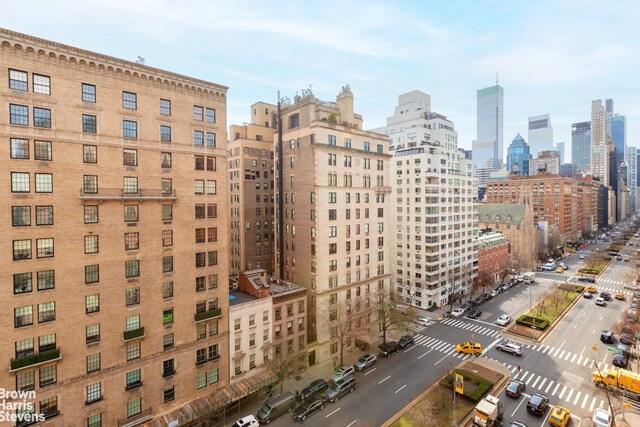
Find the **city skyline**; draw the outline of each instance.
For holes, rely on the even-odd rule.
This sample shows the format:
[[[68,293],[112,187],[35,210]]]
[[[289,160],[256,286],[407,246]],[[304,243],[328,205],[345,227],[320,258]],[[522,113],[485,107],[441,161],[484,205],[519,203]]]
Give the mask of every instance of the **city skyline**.
[[[461,2],[425,7],[417,3],[395,5],[354,2],[337,7],[305,8],[294,2],[268,6],[250,2],[218,2],[214,8],[195,1],[175,12],[168,3],[132,2],[92,2],[79,11],[72,2],[62,1],[48,9],[27,0],[13,6],[15,13],[0,18],[0,27],[131,60],[142,56],[147,65],[229,85],[229,123],[243,123],[247,107],[257,100],[275,103],[277,90],[290,97],[311,86],[316,96],[326,101],[334,96],[334,88],[348,83],[356,96],[356,109],[366,116],[365,129],[382,127],[398,93],[419,89],[435,98],[434,111],[444,111],[456,125],[460,147],[470,148],[476,132],[476,90],[494,85],[497,71],[505,93],[505,140],[510,141],[517,133],[526,134],[528,117],[548,113],[553,119],[556,141],[570,141],[572,123],[589,120],[591,100],[614,98],[617,112],[627,117],[629,142],[637,132],[640,110],[634,103],[633,76],[638,67],[635,41],[638,30],[631,23],[640,10],[633,2],[622,2],[614,8],[598,9],[596,3],[581,3],[578,9],[573,2],[553,3],[554,15],[549,15],[540,4],[482,2],[471,5]],[[600,33],[584,33],[590,22],[599,27]],[[118,22],[119,30],[114,29],[112,22]]]

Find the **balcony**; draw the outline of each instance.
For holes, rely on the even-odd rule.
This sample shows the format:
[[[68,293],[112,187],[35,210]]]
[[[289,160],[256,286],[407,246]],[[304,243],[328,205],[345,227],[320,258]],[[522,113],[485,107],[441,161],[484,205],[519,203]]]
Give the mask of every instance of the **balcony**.
[[[11,361],[11,371],[15,371],[29,367],[33,367],[49,362],[56,361],[61,359],[60,350],[59,348],[46,351],[36,354],[25,357],[18,358]]]
[[[124,341],[126,341],[144,337],[144,327],[139,328],[123,332],[123,337]]]
[[[175,190],[151,189],[139,189],[135,192],[125,192],[124,189],[100,189],[95,192],[87,192],[83,189],[80,189],[80,201],[92,200],[96,201],[119,200],[176,200],[176,194]]]
[[[376,186],[374,190],[378,192],[391,193],[392,189],[391,186]]]
[[[196,323],[215,318],[221,317],[221,308],[211,310],[194,314],[194,320]]]
[[[152,409],[148,408],[140,413],[130,417],[123,419],[118,420],[118,427],[131,427],[139,425],[143,423],[152,419],[153,417]]]

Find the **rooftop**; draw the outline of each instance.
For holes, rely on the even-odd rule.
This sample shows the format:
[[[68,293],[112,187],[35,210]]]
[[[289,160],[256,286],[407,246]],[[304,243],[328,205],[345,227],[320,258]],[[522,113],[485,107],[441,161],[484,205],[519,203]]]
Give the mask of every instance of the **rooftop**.
[[[230,307],[258,300],[260,299],[247,293],[240,291],[229,291],[229,303]]]
[[[478,237],[478,243],[479,249],[490,247],[503,244],[508,244],[509,240],[502,234],[497,232],[488,232]]]
[[[525,214],[526,208],[525,204],[478,204],[478,219],[480,223],[495,223],[514,224],[518,225],[522,223],[522,220]]]

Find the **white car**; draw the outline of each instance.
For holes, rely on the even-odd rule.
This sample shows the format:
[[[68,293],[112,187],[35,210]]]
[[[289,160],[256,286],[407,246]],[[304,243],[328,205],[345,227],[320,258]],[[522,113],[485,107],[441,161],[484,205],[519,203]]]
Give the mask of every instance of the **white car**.
[[[515,274],[514,280],[519,281],[517,282],[522,282],[524,280],[524,276],[521,274],[517,274],[516,276]]]
[[[457,308],[452,311],[451,315],[456,318],[462,316],[465,312],[466,310],[462,308]]]
[[[595,304],[600,306],[604,306],[605,305],[605,301],[603,297],[597,297],[595,300]]]
[[[511,322],[511,319],[509,315],[503,314],[496,320],[496,324],[501,326],[505,326]]]
[[[580,254],[579,259],[584,260],[585,259],[585,255],[581,255]]]
[[[623,285],[623,288],[628,289],[635,291],[640,290],[638,286],[634,284],[627,284]]]
[[[592,421],[595,426],[600,427],[610,427],[611,425],[612,417],[611,413],[603,409],[595,409],[592,417]]]
[[[489,293],[491,294],[488,294],[492,297],[494,297],[498,295],[500,293],[496,290],[493,291]]]
[[[231,426],[234,427],[259,427],[259,423],[256,418],[252,415],[248,415],[237,421]]]
[[[430,319],[422,316],[414,320],[414,324],[415,323],[422,326],[429,326],[430,322]]]

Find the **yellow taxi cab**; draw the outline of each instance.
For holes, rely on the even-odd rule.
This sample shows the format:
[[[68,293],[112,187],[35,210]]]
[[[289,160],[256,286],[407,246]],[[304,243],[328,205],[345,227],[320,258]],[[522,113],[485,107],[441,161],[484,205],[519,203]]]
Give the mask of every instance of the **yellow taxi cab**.
[[[570,248],[566,248],[566,251],[570,253],[575,253],[576,251],[574,249]]]
[[[553,426],[560,427],[566,427],[569,423],[571,419],[571,415],[570,411],[565,408],[560,406],[557,406],[553,408],[549,417],[549,424]]]
[[[557,273],[563,273],[564,271],[563,267],[558,267],[556,270]]]
[[[586,289],[587,292],[593,293],[597,292],[597,288],[595,286],[591,285],[592,286],[588,286]]]
[[[618,300],[624,300],[625,298],[625,297],[624,293],[620,292],[616,292],[618,293],[615,293],[614,298]]]
[[[463,344],[457,344],[456,347],[456,353],[473,354],[481,354],[482,352],[482,345],[479,343],[464,342]]]

